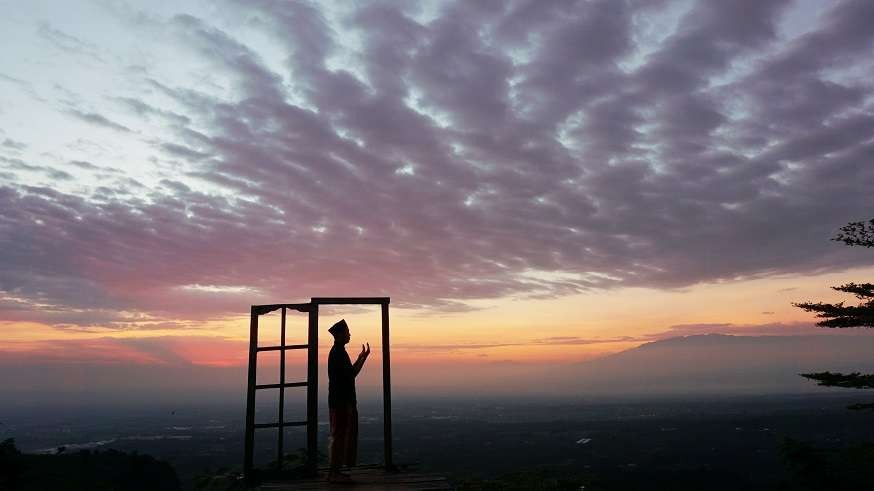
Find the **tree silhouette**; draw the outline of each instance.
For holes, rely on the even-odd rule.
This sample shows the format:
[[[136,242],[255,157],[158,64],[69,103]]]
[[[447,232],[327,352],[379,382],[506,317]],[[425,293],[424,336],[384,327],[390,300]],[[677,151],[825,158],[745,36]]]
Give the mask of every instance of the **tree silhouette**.
[[[818,326],[831,328],[874,327],[874,283],[848,283],[843,285],[831,287],[835,290],[855,295],[861,302],[857,305],[844,305],[844,301],[834,304],[818,302],[809,302],[793,303],[793,305],[809,312],[815,312],[818,318],[825,319],[818,322]],[[818,382],[820,386],[866,389],[874,388],[874,374],[818,372],[801,374],[801,376]],[[840,233],[832,239],[850,246],[874,247],[874,218],[867,222],[851,222],[840,229]],[[850,409],[874,409],[874,403],[851,405]]]

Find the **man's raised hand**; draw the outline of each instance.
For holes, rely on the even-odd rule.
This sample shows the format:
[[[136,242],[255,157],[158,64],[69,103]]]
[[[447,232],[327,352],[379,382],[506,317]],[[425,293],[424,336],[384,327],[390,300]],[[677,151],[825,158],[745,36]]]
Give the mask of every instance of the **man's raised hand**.
[[[353,365],[353,372],[356,377],[364,365],[364,364],[370,353],[370,347],[368,342],[366,349],[363,343],[362,345],[362,351],[360,352],[356,361]]]

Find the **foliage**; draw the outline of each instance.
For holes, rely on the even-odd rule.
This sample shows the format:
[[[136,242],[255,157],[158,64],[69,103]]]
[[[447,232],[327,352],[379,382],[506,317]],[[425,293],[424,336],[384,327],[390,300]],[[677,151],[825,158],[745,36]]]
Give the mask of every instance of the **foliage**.
[[[780,455],[790,472],[789,481],[780,489],[800,490],[855,490],[868,488],[874,477],[874,444],[868,443],[856,444],[841,448],[817,448],[809,443],[785,437],[780,446]]]
[[[826,453],[820,449],[814,447],[808,443],[786,437],[780,444],[780,456],[789,469],[791,477],[790,482],[791,489],[808,489],[812,490],[823,489],[831,489],[833,484],[829,476],[831,474],[826,457]]]
[[[809,302],[792,303],[797,307],[809,312],[814,312],[821,321],[817,322],[818,326],[831,328],[874,327],[874,283],[847,283],[833,288],[834,290],[852,294],[861,301],[858,305],[846,305],[842,302],[835,303]],[[874,374],[819,372],[800,374],[804,377],[816,381],[820,386],[864,389],[874,388]],[[851,246],[874,247],[874,218],[867,222],[852,222],[841,228],[839,233],[832,239]],[[874,404],[856,404],[849,407],[853,409],[874,409]]]
[[[817,323],[817,326],[835,328],[862,327],[870,328],[874,326],[874,284],[868,283],[859,284],[850,283],[831,288],[835,290],[853,294],[863,302],[856,306],[845,306],[843,302],[832,304],[817,302],[808,302],[794,303],[795,306],[810,312],[815,312],[818,318],[826,319]]]
[[[866,247],[874,247],[874,218],[867,223],[861,221],[857,222],[851,222],[840,229],[840,233],[831,240],[839,241],[852,246],[856,245]]]
[[[84,450],[75,453],[50,455],[38,454],[22,454],[16,447],[13,439],[8,439],[0,443],[0,489],[101,490],[139,490],[174,491],[180,489],[180,484],[174,469],[171,465],[150,456],[109,450],[100,452]]]
[[[874,374],[863,374],[856,372],[846,374],[827,372],[800,374],[804,377],[818,382],[818,385],[830,387],[835,387],[864,389],[874,388]]]
[[[7,489],[16,489],[20,480],[20,476],[24,467],[20,451],[16,448],[14,438],[9,438],[0,443],[0,490]]]

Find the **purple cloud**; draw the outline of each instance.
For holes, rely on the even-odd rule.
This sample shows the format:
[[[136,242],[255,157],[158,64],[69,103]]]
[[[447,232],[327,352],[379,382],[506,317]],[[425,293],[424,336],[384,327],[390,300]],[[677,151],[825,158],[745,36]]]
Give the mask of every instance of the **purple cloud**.
[[[871,133],[874,128],[871,79],[843,72],[852,65],[870,74],[874,32],[861,19],[871,18],[870,1],[836,1],[811,31],[788,38],[779,30],[791,5],[784,2],[701,2],[677,13],[677,25],[647,42],[639,30],[672,2],[515,2],[488,9],[474,1],[443,4],[429,18],[408,4],[380,3],[337,13],[306,2],[230,2],[226,9],[243,25],[270,39],[271,50],[217,21],[187,13],[142,23],[142,30],[160,29],[205,66],[221,90],[181,85],[149,68],[138,68],[140,94],[106,94],[127,117],[124,126],[98,112],[66,110],[87,123],[138,135],[133,120],[159,126],[162,132],[148,138],[156,184],[107,174],[89,191],[62,190],[6,178],[0,185],[0,285],[2,318],[41,317],[39,305],[54,306],[47,322],[89,325],[131,322],[102,315],[113,308],[157,318],[206,318],[244,311],[249,303],[345,294],[391,295],[400,306],[463,311],[465,299],[510,296],[550,297],[619,286],[676,287],[716,280],[829,270],[872,261],[826,240],[841,223],[869,216],[874,205]],[[102,159],[74,159],[63,173],[95,172],[113,166]],[[0,161],[2,175],[20,175],[37,164],[12,155]],[[74,43],[55,30],[42,30],[57,42]]]

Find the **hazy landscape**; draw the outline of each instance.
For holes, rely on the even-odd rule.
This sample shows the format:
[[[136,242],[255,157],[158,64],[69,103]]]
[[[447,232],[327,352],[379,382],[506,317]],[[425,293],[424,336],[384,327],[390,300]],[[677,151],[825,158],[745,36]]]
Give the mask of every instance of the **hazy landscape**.
[[[558,490],[586,484],[592,489],[644,489],[653,482],[676,489],[769,489],[793,485],[798,478],[789,449],[794,441],[825,453],[874,440],[869,414],[845,409],[861,398],[856,394],[818,387],[796,375],[802,369],[866,368],[874,348],[874,336],[825,336],[749,337],[712,334],[660,340],[614,355],[556,370],[552,375],[570,377],[556,385],[563,388],[575,380],[580,388],[553,395],[503,395],[415,397],[396,390],[394,412],[395,461],[419,469],[446,473],[457,485],[505,487],[519,479],[553,482]],[[192,489],[207,476],[241,471],[244,404],[241,395],[199,404],[191,403],[57,400],[50,404],[8,404],[0,412],[0,438],[14,437],[22,452],[41,453],[117,450],[147,454],[172,463],[185,489]],[[361,405],[361,461],[382,462],[382,409],[374,395],[364,392]],[[275,459],[275,430],[258,431],[255,462],[262,467]],[[286,441],[291,453],[305,445],[303,429],[286,429]],[[258,407],[258,421],[275,419],[276,405],[263,404]],[[327,413],[321,408],[320,441],[323,453],[327,440]],[[626,368],[647,365],[646,372]]]
[[[847,411],[844,406],[855,401],[844,395],[791,396],[787,395],[665,400],[569,400],[467,399],[398,401],[394,417],[396,462],[447,474],[458,484],[500,479],[517,471],[548,480],[593,484],[592,489],[645,489],[654,483],[678,489],[772,489],[779,483],[789,484],[796,476],[782,449],[788,438],[806,442],[821,451],[874,440],[868,414]],[[171,462],[186,489],[194,489],[198,478],[220,473],[221,468],[239,471],[242,462],[242,405],[211,406],[115,408],[95,407],[68,408],[61,416],[55,411],[32,411],[4,414],[3,437],[14,434],[19,447],[26,452],[57,452],[56,446],[65,446],[68,453],[83,449],[140,452]],[[361,448],[362,462],[380,463],[382,449],[380,408],[374,404],[362,405]],[[259,436],[257,459],[262,466],[276,457],[273,432]],[[287,431],[289,448],[304,447],[304,433]],[[323,424],[320,438],[323,446],[326,441],[327,429]]]
[[[438,393],[446,397],[464,397],[474,392],[480,395],[510,397],[515,394],[531,397],[641,396],[722,396],[776,394],[820,393],[839,390],[819,387],[797,374],[815,371],[863,371],[874,369],[874,332],[826,331],[809,325],[810,335],[739,336],[713,333],[669,338],[645,343],[638,347],[586,361],[562,363],[514,363],[498,361],[471,367],[423,360],[424,364],[410,368],[401,365],[392,373],[394,391],[401,397],[426,397]],[[31,402],[63,404],[162,402],[168,404],[207,402],[221,404],[243,400],[245,393],[245,366],[209,367],[187,364],[121,365],[81,362],[74,364],[62,362],[47,364],[37,370],[18,360],[0,361],[0,388],[9,396],[8,407]],[[381,371],[377,361],[358,383],[362,394],[381,394]],[[278,377],[278,366],[266,364],[260,366],[259,384],[275,382]],[[303,403],[302,394],[289,391],[289,412]],[[301,377],[305,366],[289,361],[288,377]],[[322,365],[320,391],[326,398],[327,373]],[[465,385],[456,388],[439,381],[465,378]]]

